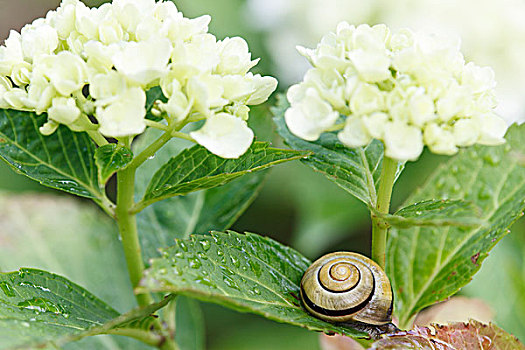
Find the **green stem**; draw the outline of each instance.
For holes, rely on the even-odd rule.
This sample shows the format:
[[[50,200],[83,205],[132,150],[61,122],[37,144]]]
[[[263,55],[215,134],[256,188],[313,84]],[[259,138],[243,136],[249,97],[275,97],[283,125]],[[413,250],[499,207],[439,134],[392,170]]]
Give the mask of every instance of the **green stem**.
[[[161,130],[165,131],[169,130],[169,126],[162,123],[146,119],[145,120],[145,124],[148,126]]]
[[[168,305],[164,308],[164,312],[163,317],[166,323],[167,329],[171,332],[175,334],[176,328],[176,300],[174,297],[174,299],[170,301]]]
[[[90,137],[97,145],[98,147],[103,146],[109,143],[98,131],[92,130],[88,130],[87,133]]]
[[[140,242],[139,241],[135,215],[130,213],[131,208],[134,204],[135,172],[134,168],[127,167],[127,168],[119,172],[117,176],[117,199],[116,216],[122,241],[130,279],[133,288],[137,287],[143,275],[144,267],[142,258]],[[140,294],[136,296],[139,306],[145,306],[154,302],[152,297],[148,294]]]
[[[145,330],[139,329],[117,328],[108,331],[107,334],[117,335],[129,337],[140,341],[151,346],[156,346],[163,342],[163,337],[155,333]]]
[[[383,159],[382,170],[380,178],[380,183],[377,198],[376,208],[379,213],[386,214],[389,212],[392,191],[397,169],[397,161],[394,160],[385,156]],[[386,252],[386,246],[388,225],[376,215],[372,214],[372,259],[380,265],[383,269],[385,268]]]
[[[174,138],[175,137],[183,139],[196,143],[196,141],[189,135],[185,133],[177,131],[172,131],[171,134]]]
[[[133,169],[133,172],[137,168],[149,158],[154,156],[156,152],[170,140],[172,136],[170,131],[166,131],[156,140],[146,148],[146,149],[136,156],[126,169]]]

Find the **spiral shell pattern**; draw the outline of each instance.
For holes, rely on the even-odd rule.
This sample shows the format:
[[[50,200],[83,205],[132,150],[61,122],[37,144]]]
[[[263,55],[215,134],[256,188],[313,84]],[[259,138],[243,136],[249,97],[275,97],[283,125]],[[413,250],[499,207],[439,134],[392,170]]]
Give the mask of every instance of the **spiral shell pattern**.
[[[330,322],[342,322],[355,321],[375,325],[382,325],[391,322],[393,299],[391,285],[384,271],[372,260],[359,254],[350,252],[336,252],[324,256],[315,261],[306,271],[301,281],[301,296],[304,306],[309,312],[317,317]]]

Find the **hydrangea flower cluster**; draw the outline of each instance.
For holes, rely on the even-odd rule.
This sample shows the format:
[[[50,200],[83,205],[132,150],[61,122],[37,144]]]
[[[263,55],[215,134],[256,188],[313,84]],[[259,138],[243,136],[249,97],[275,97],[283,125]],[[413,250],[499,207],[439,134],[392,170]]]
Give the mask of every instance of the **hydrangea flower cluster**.
[[[275,89],[278,83],[274,78],[258,76],[248,72],[259,60],[252,60],[246,42],[239,36],[218,41],[213,35],[208,33],[209,15],[193,19],[184,18],[171,1],[139,0],[116,0],[96,8],[88,8],[78,0],[63,0],[60,7],[23,28],[20,33],[12,31],[0,50],[0,108],[34,111],[38,114],[47,113],[48,122],[39,129],[44,134],[52,134],[61,123],[76,131],[95,131],[107,137],[117,138],[141,134],[149,123],[146,119],[146,90],[159,85],[168,101],[157,101],[155,111],[168,121],[168,126],[177,130],[188,122],[206,120],[202,128],[189,134],[193,139],[217,155],[227,158],[236,158],[245,152],[253,140],[253,132],[247,125],[249,106],[263,103]]]
[[[285,120],[291,132],[306,140],[317,140],[323,132],[339,130],[338,139],[348,147],[366,146],[373,138],[384,142],[386,156],[398,160],[417,160],[425,145],[434,153],[452,155],[461,147],[475,144],[494,145],[503,143],[507,125],[494,111],[496,104],[494,93],[494,74],[491,68],[478,66],[473,63],[466,63],[459,49],[459,41],[452,41],[434,36],[415,33],[405,29],[392,34],[385,25],[370,26],[366,25],[354,26],[342,21],[337,27],[336,32],[325,35],[315,49],[297,48],[314,65],[306,74],[302,82],[291,87],[286,95],[292,106],[285,112]]]

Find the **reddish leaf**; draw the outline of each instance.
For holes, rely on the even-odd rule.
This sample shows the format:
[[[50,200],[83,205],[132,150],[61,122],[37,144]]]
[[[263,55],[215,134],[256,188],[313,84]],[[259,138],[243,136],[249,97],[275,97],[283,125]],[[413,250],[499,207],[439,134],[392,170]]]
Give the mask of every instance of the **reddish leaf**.
[[[429,327],[416,327],[412,330],[397,333],[374,343],[371,349],[386,350],[406,349],[459,350],[509,350],[513,349],[520,350],[525,350],[525,346],[514,337],[493,324],[486,325],[477,321],[472,320],[468,323],[456,323],[442,326],[438,325],[433,325]]]

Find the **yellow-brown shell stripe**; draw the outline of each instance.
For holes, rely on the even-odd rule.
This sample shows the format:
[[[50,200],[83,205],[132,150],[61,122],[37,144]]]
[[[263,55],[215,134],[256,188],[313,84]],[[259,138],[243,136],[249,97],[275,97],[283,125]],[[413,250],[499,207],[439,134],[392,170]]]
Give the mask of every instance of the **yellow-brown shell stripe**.
[[[334,322],[342,322],[352,320],[374,324],[383,324],[391,321],[392,294],[389,281],[385,273],[371,260],[357,253],[345,252],[336,252],[322,257],[313,263],[305,273],[301,282],[301,294],[305,307],[313,314],[320,318]]]

